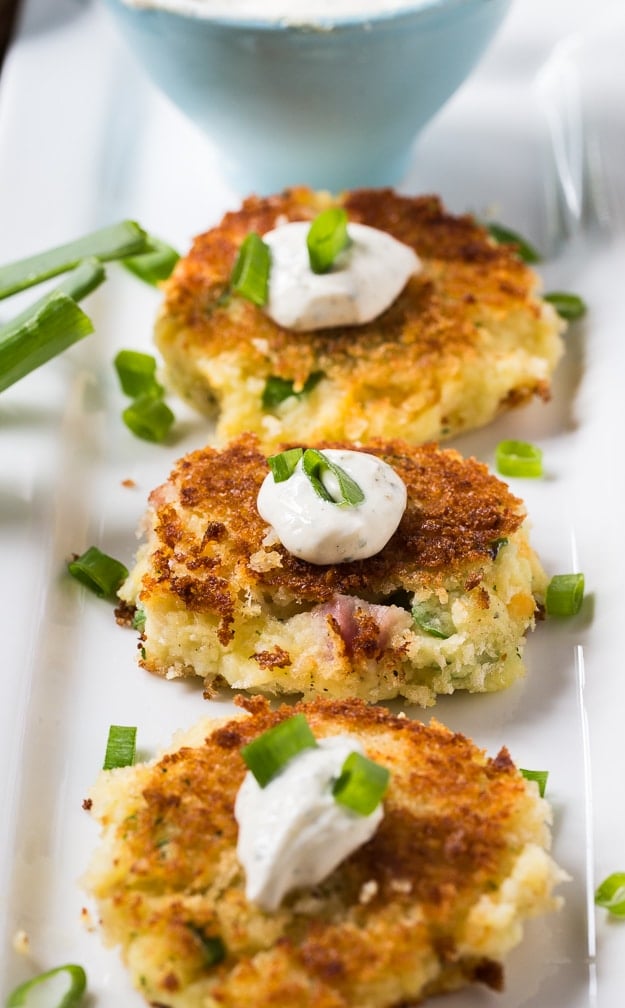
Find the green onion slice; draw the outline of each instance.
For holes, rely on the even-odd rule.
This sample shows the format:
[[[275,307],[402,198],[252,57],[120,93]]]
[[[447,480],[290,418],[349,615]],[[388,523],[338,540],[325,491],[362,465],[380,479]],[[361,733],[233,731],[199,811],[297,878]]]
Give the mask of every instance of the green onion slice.
[[[625,916],[625,872],[618,872],[610,875],[600,884],[595,893],[595,903],[599,906],[603,907],[609,911],[613,915],[621,917]]]
[[[264,306],[268,301],[269,279],[271,260],[270,249],[255,232],[250,232],[242,243],[231,274],[231,289],[259,306]]]
[[[547,616],[568,617],[576,615],[580,610],[583,602],[585,585],[583,572],[574,574],[553,575],[547,587],[545,605]]]
[[[187,926],[197,939],[202,949],[204,962],[204,966],[213,966],[218,964],[226,958],[226,947],[221,937],[206,935],[202,928],[192,924],[188,924]]]
[[[587,307],[582,298],[577,295],[570,293],[558,291],[543,294],[543,299],[553,305],[560,317],[568,321],[574,321],[586,315]]]
[[[317,743],[304,715],[298,714],[279,723],[242,748],[241,753],[243,760],[261,787],[265,787],[284,767],[291,759],[306,749],[316,747]]]
[[[313,221],[307,235],[307,247],[311,269],[314,273],[321,274],[326,272],[331,268],[340,252],[350,244],[350,240],[347,229],[348,219],[347,213],[343,208],[335,207],[330,207],[320,213]]]
[[[71,242],[0,267],[0,299],[27,288],[71,269],[87,258],[93,257],[100,261],[109,261],[145,251],[147,244],[147,234],[136,222],[126,220],[91,233]]]
[[[496,222],[487,222],[485,225],[489,233],[497,242],[501,244],[514,246],[516,252],[521,260],[527,263],[537,263],[541,261],[541,255],[527,240],[514,231]]]
[[[538,770],[532,770],[519,768],[519,771],[525,779],[536,782],[538,786],[540,796],[544,798],[549,773],[548,771]]]
[[[148,249],[139,255],[125,256],[122,260],[122,265],[134,275],[149,285],[154,286],[169,278],[179,258],[179,253],[168,244],[152,235],[147,235],[147,241]]]
[[[262,405],[264,409],[271,409],[277,407],[281,403],[292,396],[300,398],[311,392],[324,376],[324,371],[315,371],[310,374],[299,391],[294,391],[294,381],[277,376],[268,376],[262,395]]]
[[[4,390],[81,339],[93,332],[93,324],[72,298],[60,292],[54,292],[21,314],[17,318],[0,329],[0,391]]]
[[[123,392],[134,399],[147,394],[159,397],[163,395],[163,389],[156,379],[157,361],[152,355],[136,351],[123,349],[118,352],[114,359],[114,364]]]
[[[143,633],[145,629],[146,618],[146,614],[144,609],[140,607],[137,607],[133,615],[131,624],[133,629],[137,630],[138,632]]]
[[[302,467],[318,496],[328,502],[344,507],[357,505],[364,500],[364,494],[361,488],[349,475],[344,469],[333,462],[322,452],[316,449],[306,449],[302,458]],[[322,479],[329,474],[333,479],[332,493]]]
[[[103,767],[104,771],[133,765],[135,759],[137,727],[131,726],[110,725],[109,729]]]
[[[130,404],[122,413],[122,419],[131,432],[143,440],[158,443],[162,442],[167,436],[175,420],[174,414],[164,401],[159,396],[148,394],[139,397]]]
[[[390,777],[388,769],[355,751],[348,756],[343,765],[340,775],[333,785],[333,796],[338,803],[361,815],[366,816],[372,813],[381,801],[387,789]]]
[[[304,448],[293,448],[267,458],[267,462],[272,473],[276,483],[282,482],[288,480],[293,474],[297,465],[304,453]]]
[[[97,547],[93,546],[88,548],[85,552],[68,563],[68,569],[71,575],[96,594],[101,597],[113,598],[121,584],[127,577],[129,572],[123,563],[102,552]]]
[[[499,473],[506,476],[538,478],[543,475],[542,460],[542,450],[533,444],[517,440],[504,440],[497,445],[495,457],[496,465]]]
[[[412,616],[414,621],[424,632],[433,637],[441,639],[448,639],[457,631],[451,616],[447,611],[428,602],[419,602],[412,607]]]
[[[86,975],[84,970],[81,966],[73,964],[67,964],[47,971],[20,985],[11,992],[6,1003],[6,1008],[38,1008],[44,1004],[51,1008],[74,1008],[79,1004],[86,989]]]

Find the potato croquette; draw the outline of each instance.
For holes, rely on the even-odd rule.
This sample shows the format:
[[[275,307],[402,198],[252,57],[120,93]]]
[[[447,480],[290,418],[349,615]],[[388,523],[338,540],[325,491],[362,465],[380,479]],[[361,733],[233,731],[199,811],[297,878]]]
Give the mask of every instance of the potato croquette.
[[[352,191],[336,197],[295,187],[277,196],[248,198],[238,211],[226,214],[220,224],[198,237],[165,286],[165,298],[156,323],[155,340],[164,358],[168,382],[202,412],[217,415],[217,439],[221,445],[243,432],[254,432],[266,446],[293,440],[363,440],[398,437],[414,443],[441,440],[488,423],[502,410],[536,397],[549,398],[551,376],[562,352],[561,330],[565,326],[551,305],[540,299],[538,276],[506,245],[498,244],[472,216],[451,216],[435,196],[404,197],[389,189]],[[250,231],[263,235],[282,222],[311,219],[329,205],[343,205],[350,220],[382,230],[415,250],[423,265],[384,313],[366,324],[294,332],[275,323],[262,308],[231,292],[231,274],[240,246]]]
[[[477,981],[499,991],[504,983],[504,957],[522,940],[524,920],[560,905],[552,889],[565,877],[548,853],[550,812],[535,783],[525,780],[504,748],[492,759],[467,738],[433,721],[429,726],[355,700],[317,700],[273,711],[262,697],[242,701],[248,713],[226,721],[203,720],[155,762],[103,772],[91,795],[91,808],[103,831],[84,885],[95,899],[105,940],[120,947],[135,986],[151,1005],[166,1008],[397,1008]],[[240,747],[295,712],[303,712],[317,738],[347,733],[358,738],[367,756],[390,769],[390,783],[383,801],[384,815],[372,838],[352,853],[317,886],[293,890],[275,911],[264,911],[246,899],[244,871],[237,859],[234,802],[246,771]]]
[[[319,566],[289,554],[256,509],[257,491],[270,469],[255,438],[247,434],[221,450],[210,447],[192,452],[177,463],[169,479],[151,494],[146,522],[147,538],[119,595],[125,605],[136,606],[142,631],[141,664],[150,671],[166,677],[200,676],[209,695],[224,685],[255,692],[356,697],[372,702],[399,696],[422,706],[434,704],[437,695],[461,689],[477,693],[502,689],[524,674],[522,655],[525,635],[542,609],[547,580],[528,539],[524,505],[481,462],[432,445],[412,446],[397,440],[357,446],[387,462],[407,485],[407,506],[396,532],[380,552],[364,560]],[[356,447],[337,442],[316,447]]]

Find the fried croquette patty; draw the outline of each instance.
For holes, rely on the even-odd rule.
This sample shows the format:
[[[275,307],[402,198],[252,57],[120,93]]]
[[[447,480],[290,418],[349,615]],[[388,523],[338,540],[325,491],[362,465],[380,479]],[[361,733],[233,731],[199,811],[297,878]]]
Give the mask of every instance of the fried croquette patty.
[[[96,900],[106,941],[120,946],[135,985],[152,1004],[179,1008],[385,1008],[416,1003],[420,998],[478,981],[501,990],[505,955],[521,940],[524,920],[559,905],[551,890],[564,876],[548,854],[550,811],[535,784],[524,780],[504,748],[492,759],[466,738],[433,721],[429,726],[355,700],[310,702],[274,711],[259,697],[240,701],[249,713],[227,721],[204,720],[155,762],[102,773],[89,800],[104,833],[84,883]],[[266,912],[246,900],[244,872],[237,859],[234,802],[246,770],[240,747],[295,712],[303,712],[317,738],[348,733],[358,738],[368,756],[390,769],[390,784],[384,800],[384,816],[376,833],[317,886],[293,891],[276,911]]]
[[[140,610],[143,666],[166,677],[201,676],[208,691],[225,683],[239,690],[356,696],[373,702],[399,695],[424,706],[434,703],[437,694],[462,689],[478,692],[503,688],[524,673],[522,654],[525,633],[533,624],[545,592],[545,575],[527,539],[524,506],[482,463],[432,445],[416,447],[397,440],[360,446],[391,465],[407,486],[408,504],[396,533],[379,553],[365,560],[321,566],[291,556],[257,512],[256,497],[269,466],[254,437],[247,434],[220,451],[211,447],[192,452],[177,463],[168,481],[151,494],[147,538],[119,597]]]
[[[548,399],[551,375],[563,349],[559,334],[564,326],[552,307],[538,297],[538,276],[509,247],[496,243],[471,216],[450,216],[434,196],[406,197],[389,189],[352,191],[335,198],[303,188],[294,188],[276,196],[247,198],[239,211],[227,213],[219,225],[196,238],[188,255],[181,259],[165,288],[165,298],[156,325],[156,342],[162,353],[171,385],[203,412],[218,412],[217,436],[220,444],[245,431],[255,432],[266,445],[300,438],[303,430],[309,440],[401,437],[416,443],[442,439],[487,423],[503,408],[525,402],[535,395]],[[276,324],[256,304],[229,293],[231,272],[242,240],[252,231],[262,235],[282,222],[312,219],[322,208],[334,204],[345,206],[350,220],[378,228],[413,248],[422,261],[422,270],[410,278],[402,293],[382,315],[367,324],[295,333]]]

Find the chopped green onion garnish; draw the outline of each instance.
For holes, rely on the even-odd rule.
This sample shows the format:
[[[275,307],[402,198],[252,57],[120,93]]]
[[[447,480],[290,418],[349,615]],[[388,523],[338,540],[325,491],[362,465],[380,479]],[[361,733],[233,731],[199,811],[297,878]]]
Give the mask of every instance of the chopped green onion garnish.
[[[147,235],[147,250],[139,255],[125,256],[122,260],[122,265],[140,279],[152,286],[156,286],[161,282],[169,278],[179,258],[179,253],[166,243],[151,235]]]
[[[348,217],[344,208],[330,207],[320,213],[311,224],[307,237],[307,245],[311,269],[314,273],[321,274],[328,271],[341,251],[349,245],[350,241],[347,229]]]
[[[272,473],[276,483],[282,482],[287,480],[292,476],[299,461],[302,457],[304,453],[304,448],[293,448],[267,458],[267,462]]]
[[[74,241],[0,267],[0,299],[27,288],[71,269],[87,258],[93,257],[101,261],[108,261],[143,252],[146,248],[147,238],[145,231],[134,221],[124,221],[117,224],[100,229]]]
[[[0,391],[2,391],[78,341],[93,332],[93,323],[71,297],[59,292],[54,292],[21,314],[17,318],[0,329]]]
[[[262,394],[262,405],[265,410],[274,408],[287,399],[294,396],[299,398],[309,393],[324,376],[324,372],[317,371],[310,374],[299,391],[294,391],[294,380],[275,376],[269,376],[266,381],[265,387]]]
[[[159,397],[163,394],[163,389],[156,379],[157,361],[152,355],[132,350],[120,350],[114,359],[114,363],[123,392],[133,398],[148,394]]]
[[[553,305],[560,316],[567,321],[574,321],[584,316],[587,310],[586,304],[580,296],[566,292],[554,291],[544,295],[543,299]]]
[[[519,771],[525,779],[536,782],[538,786],[540,796],[544,797],[549,771],[531,770],[519,768]]]
[[[441,608],[437,608],[432,604],[427,602],[415,603],[412,609],[412,616],[416,624],[426,633],[431,636],[441,639],[447,639],[457,631],[450,614],[445,610]]]
[[[292,758],[305,749],[316,747],[317,743],[304,715],[297,714],[273,727],[242,748],[241,753],[243,759],[261,787],[265,787],[283,768]]]
[[[364,494],[361,488],[348,474],[344,469],[333,462],[322,452],[315,449],[306,449],[302,458],[302,467],[318,496],[324,500],[342,506],[355,506],[364,500]],[[331,493],[323,479],[324,474],[330,474],[335,485]]]
[[[74,1008],[79,1004],[86,989],[86,975],[84,970],[80,965],[68,964],[47,971],[20,985],[11,992],[6,1003],[6,1008],[36,1008],[44,1004],[51,1008]]]
[[[574,574],[553,575],[548,585],[546,594],[545,605],[547,615],[552,616],[567,617],[575,615],[580,611],[584,596],[584,576],[581,572]]]
[[[625,916],[625,873],[619,872],[610,875],[600,884],[595,893],[595,903],[599,906],[603,907],[609,911],[613,915],[621,917]]]
[[[113,598],[121,584],[128,577],[128,569],[119,561],[103,553],[96,547],[91,546],[82,555],[69,562],[68,569],[71,575],[96,594],[101,597]]]
[[[133,765],[135,758],[137,729],[133,726],[110,725],[109,729],[106,750],[103,765],[103,770],[108,770]]]
[[[145,629],[146,615],[144,608],[137,607],[133,615],[131,624],[133,629],[143,633]]]
[[[250,232],[242,243],[231,276],[231,289],[259,306],[265,305],[268,299],[269,275],[271,264],[271,258],[270,249],[255,232]]]
[[[388,769],[355,751],[346,758],[340,774],[333,787],[333,796],[338,803],[361,815],[366,816],[371,814],[379,804],[387,789],[390,777]]]
[[[542,476],[542,450],[533,444],[517,440],[504,440],[497,445],[495,458],[497,468],[500,474],[510,476],[536,478]]]
[[[536,263],[541,261],[541,255],[528,241],[512,230],[495,222],[487,222],[485,225],[490,234],[498,243],[508,245],[513,245],[520,259],[527,263]]]
[[[508,542],[508,537],[499,537],[492,541],[489,546],[489,551],[492,558],[494,561],[496,559],[500,551]]]
[[[188,924],[187,926],[197,939],[202,949],[205,966],[213,966],[223,961],[226,955],[226,948],[221,936],[209,936],[205,934],[202,928],[192,924]]]
[[[138,398],[129,405],[122,413],[122,418],[127,427],[138,437],[151,442],[162,442],[170,431],[175,419],[173,412],[160,397],[148,394]]]
[[[76,301],[80,301],[100,285],[106,277],[105,269],[97,258],[92,257],[84,260],[76,267],[65,274],[53,290],[64,294]]]

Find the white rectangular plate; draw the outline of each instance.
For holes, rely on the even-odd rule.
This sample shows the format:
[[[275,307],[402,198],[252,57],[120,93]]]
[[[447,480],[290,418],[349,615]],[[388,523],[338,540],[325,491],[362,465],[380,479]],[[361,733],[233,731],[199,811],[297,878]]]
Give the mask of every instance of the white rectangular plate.
[[[483,64],[423,135],[402,188],[407,192],[439,192],[450,209],[494,217],[524,233],[549,254],[542,270],[547,288],[575,290],[589,302],[588,319],[571,327],[550,405],[533,404],[456,443],[457,448],[492,464],[495,445],[504,436],[535,441],[544,449],[545,478],[510,482],[529,507],[535,544],[549,573],[585,571],[588,597],[575,620],[541,624],[528,645],[528,678],[502,695],[445,697],[434,713],[494,753],[505,743],[521,766],[549,769],[556,858],[571,876],[561,914],[528,925],[525,942],[509,959],[506,992],[499,996],[478,988],[439,1000],[449,1007],[620,1008],[625,931],[592,906],[595,881],[625,867],[622,786],[625,759],[620,741],[625,684],[622,668],[623,503],[625,495],[622,455],[625,292],[625,15],[620,4],[554,1],[540,6],[519,2]],[[197,686],[156,680],[136,668],[134,636],[115,625],[110,606],[88,595],[63,573],[68,556],[93,544],[129,563],[136,545],[135,532],[149,491],[166,477],[174,459],[209,438],[204,422],[177,403],[176,439],[163,448],[134,440],[119,419],[123,403],[110,362],[120,346],[149,349],[158,295],[111,266],[108,283],[87,302],[97,333],[0,396],[3,668],[0,680],[0,995],[37,972],[65,962],[80,962],[87,968],[93,1007],[140,1006],[114,950],[103,949],[78,882],[96,841],[95,828],[81,804],[99,770],[109,723],[137,724],[140,753],[150,755],[208,710],[223,714],[230,701],[206,703]],[[75,0],[26,0],[16,41],[5,65],[0,90],[0,261],[8,261],[128,216],[185,251],[191,239],[241,200],[222,176],[214,149],[144,80],[97,4]],[[27,952],[13,947],[20,932],[30,939]],[[0,319],[15,311],[13,302],[3,302]]]

